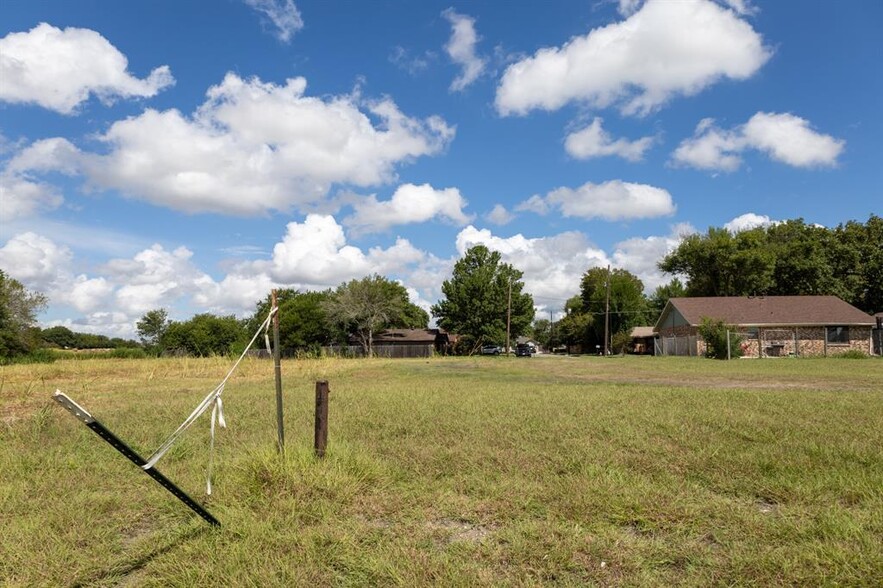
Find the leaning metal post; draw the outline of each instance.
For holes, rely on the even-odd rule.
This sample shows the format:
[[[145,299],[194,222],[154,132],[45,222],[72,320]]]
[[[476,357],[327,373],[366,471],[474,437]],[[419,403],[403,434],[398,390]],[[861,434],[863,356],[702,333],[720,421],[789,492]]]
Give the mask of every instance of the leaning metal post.
[[[167,478],[154,467],[143,469],[147,462],[137,453],[127,445],[82,407],[57,389],[52,398],[127,458],[131,461],[192,510],[209,523],[215,526],[220,526],[220,522],[216,518],[176,485]]]

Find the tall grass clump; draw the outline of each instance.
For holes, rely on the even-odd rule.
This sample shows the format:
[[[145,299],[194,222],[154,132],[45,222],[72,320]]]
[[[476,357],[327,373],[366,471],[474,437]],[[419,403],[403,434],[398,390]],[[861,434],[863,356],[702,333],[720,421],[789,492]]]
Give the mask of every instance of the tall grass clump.
[[[869,359],[871,356],[864,352],[860,350],[856,349],[851,349],[849,350],[832,356],[833,358],[840,359]]]

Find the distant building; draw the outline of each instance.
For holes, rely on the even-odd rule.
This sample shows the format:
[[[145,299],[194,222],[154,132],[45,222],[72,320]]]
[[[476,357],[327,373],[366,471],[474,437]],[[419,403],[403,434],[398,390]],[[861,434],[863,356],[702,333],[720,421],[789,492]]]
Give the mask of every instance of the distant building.
[[[442,329],[435,329],[388,329],[374,334],[372,348],[375,357],[409,358],[424,357],[429,357],[435,354],[449,354],[457,338]],[[355,340],[351,340],[349,346],[340,347],[336,346],[323,348],[324,353],[329,355],[362,356],[364,352],[360,344]]]
[[[654,354],[655,343],[656,339],[656,334],[653,326],[635,326],[630,333],[631,338],[630,351],[635,354],[650,355]]]

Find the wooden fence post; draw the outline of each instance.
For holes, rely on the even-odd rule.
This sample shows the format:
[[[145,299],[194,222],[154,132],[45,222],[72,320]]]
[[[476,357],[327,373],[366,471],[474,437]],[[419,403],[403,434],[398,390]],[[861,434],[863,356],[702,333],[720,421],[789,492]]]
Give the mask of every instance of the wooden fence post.
[[[328,417],[329,387],[327,381],[316,381],[315,427],[314,446],[316,456],[320,458],[324,457],[327,444],[328,434]]]
[[[279,341],[279,316],[276,289],[272,290],[272,305],[276,310],[273,317],[273,353],[275,380],[276,403],[277,423],[277,451],[284,454],[284,436],[283,413],[282,376],[281,375],[281,353]]]

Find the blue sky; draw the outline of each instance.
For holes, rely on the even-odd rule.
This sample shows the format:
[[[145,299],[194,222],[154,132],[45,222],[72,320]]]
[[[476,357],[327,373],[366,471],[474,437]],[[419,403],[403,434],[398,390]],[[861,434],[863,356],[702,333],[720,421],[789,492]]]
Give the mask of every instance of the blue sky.
[[[271,287],[322,289],[375,272],[401,281],[424,308],[435,302],[454,262],[473,244],[484,243],[520,269],[541,313],[559,312],[589,267],[611,264],[637,273],[649,291],[667,280],[654,266],[686,234],[713,226],[744,228],[796,217],[827,226],[882,213],[883,42],[875,29],[883,18],[883,2],[700,0],[494,2],[245,0],[206,2],[7,1],[0,6],[0,268],[51,299],[40,323],[123,337],[134,337],[134,324],[148,309],[164,307],[178,320],[199,312],[247,314]]]

